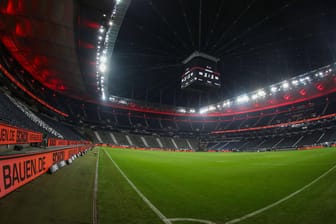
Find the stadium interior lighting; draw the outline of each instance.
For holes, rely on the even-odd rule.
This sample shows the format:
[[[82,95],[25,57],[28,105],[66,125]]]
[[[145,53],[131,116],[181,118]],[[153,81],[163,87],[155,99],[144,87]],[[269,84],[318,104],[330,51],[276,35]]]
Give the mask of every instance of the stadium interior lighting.
[[[107,61],[107,57],[106,56],[102,56],[100,59],[101,64],[102,63],[105,63]]]
[[[271,92],[274,93],[278,91],[278,88],[274,86],[271,87]]]
[[[109,96],[109,100],[112,102],[116,101],[116,98],[111,96],[110,98]]]
[[[122,104],[127,105],[127,101],[123,100],[120,100],[119,103]]]
[[[203,114],[207,112],[208,111],[207,108],[201,108],[199,112],[201,114]]]
[[[245,103],[249,102],[250,99],[248,95],[247,94],[243,94],[245,95],[242,95],[238,97],[237,96],[237,101],[238,105],[240,103]]]
[[[266,92],[263,90],[258,90],[258,93],[257,93],[259,97],[265,97],[266,96]]]
[[[185,108],[182,108],[178,109],[178,112],[185,113],[187,112]]]
[[[304,85],[306,85],[306,80],[304,78],[300,78],[300,82]]]
[[[99,69],[102,73],[105,73],[107,69],[106,65],[104,64],[100,64]]]
[[[294,86],[298,86],[299,82],[298,80],[293,80],[292,83]]]
[[[238,105],[243,103],[247,103],[251,100],[255,101],[261,99],[265,99],[268,95],[272,95],[280,91],[289,91],[283,98],[286,100],[290,100],[291,96],[290,94],[291,87],[299,89],[300,85],[304,85],[313,84],[325,77],[330,76],[335,76],[332,69],[327,67],[326,67],[313,71],[304,74],[269,86],[267,92],[265,89],[261,89],[239,96],[235,98],[225,100],[213,105],[214,109],[210,108],[211,106],[206,106],[200,109],[199,112],[200,114],[206,113],[212,110],[216,110],[219,111],[229,107],[232,105]],[[298,93],[302,96],[306,96],[308,91],[304,90]],[[315,83],[315,88],[320,91],[322,91],[324,87],[318,86]],[[334,77],[334,81],[336,84],[336,77]]]
[[[231,105],[231,101],[229,100],[227,100],[223,102],[223,107],[230,107]]]
[[[256,100],[258,98],[258,94],[254,94],[251,96],[252,100]]]
[[[211,104],[208,108],[208,111],[212,111],[216,110],[216,107],[212,105]]]
[[[283,89],[286,90],[289,88],[289,83],[287,81],[283,83],[282,86]]]

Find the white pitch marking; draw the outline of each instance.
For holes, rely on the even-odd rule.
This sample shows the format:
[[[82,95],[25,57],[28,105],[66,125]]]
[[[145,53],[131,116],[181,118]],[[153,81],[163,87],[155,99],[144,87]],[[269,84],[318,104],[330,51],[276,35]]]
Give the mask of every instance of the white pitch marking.
[[[314,184],[327,175],[331,172],[336,168],[336,165],[334,165],[334,166],[318,177],[308,184],[298,190],[287,196],[265,207],[250,213],[239,218],[234,219],[227,222],[224,224],[232,224],[237,223],[244,220],[259,214],[274,207],[287,200],[295,196],[301,192],[308,188]]]
[[[215,223],[211,221],[198,219],[190,218],[169,218],[171,219],[167,219],[172,222],[180,221],[195,222],[207,224],[215,224]]]
[[[104,148],[105,155],[106,153],[107,155],[112,162],[121,174],[126,180],[130,185],[137,193],[141,198],[152,210],[165,224],[172,224],[171,221],[160,212],[159,209],[156,208],[142,193],[133,183],[120,168],[106,151]]]
[[[93,200],[93,218],[92,222],[93,224],[97,224],[98,222],[97,204],[97,200],[98,184],[98,174],[99,154],[99,150],[97,150],[97,156],[96,165],[95,178],[94,183]]]

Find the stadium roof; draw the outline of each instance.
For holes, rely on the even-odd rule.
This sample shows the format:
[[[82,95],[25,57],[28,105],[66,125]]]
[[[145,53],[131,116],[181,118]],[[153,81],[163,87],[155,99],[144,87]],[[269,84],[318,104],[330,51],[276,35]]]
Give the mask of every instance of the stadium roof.
[[[133,0],[128,9],[119,32],[110,63],[108,83],[110,94],[152,102],[183,106],[199,106],[216,102],[252,91],[334,62],[336,54],[336,32],[334,28],[336,24],[336,2],[324,0],[319,1],[285,0],[272,1],[266,0],[232,0],[228,1],[214,0]],[[115,1],[101,0],[94,1],[86,0],[73,1],[63,0],[42,1],[7,0],[0,3],[0,39],[16,58],[34,77],[53,90],[85,98],[98,97],[96,74],[96,51],[98,30],[104,22],[104,15],[112,13]],[[206,94],[180,91],[180,77],[184,70],[183,60],[195,51],[200,51],[220,59],[220,71],[222,75],[222,89]]]

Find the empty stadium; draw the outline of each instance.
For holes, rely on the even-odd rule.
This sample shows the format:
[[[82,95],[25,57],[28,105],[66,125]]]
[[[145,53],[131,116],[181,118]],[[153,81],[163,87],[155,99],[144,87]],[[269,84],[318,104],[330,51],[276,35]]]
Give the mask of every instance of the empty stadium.
[[[0,223],[15,223],[171,224],[204,223],[209,224],[306,223],[335,223],[336,191],[336,34],[334,30],[336,18],[336,3],[332,1],[281,0],[277,1],[255,0],[224,1],[218,0],[96,0],[2,0],[0,4]]]

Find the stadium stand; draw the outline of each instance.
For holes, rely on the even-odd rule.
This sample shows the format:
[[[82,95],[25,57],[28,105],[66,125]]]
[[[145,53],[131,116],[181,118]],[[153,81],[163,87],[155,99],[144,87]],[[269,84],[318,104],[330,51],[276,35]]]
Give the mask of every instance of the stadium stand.
[[[149,146],[149,147],[156,148],[161,148],[161,147],[158,142],[157,139],[157,137],[155,136],[144,136],[144,137],[146,141]]]
[[[28,106],[24,104],[17,99],[9,95],[2,90],[1,89],[0,96],[0,122],[6,124],[21,128],[38,132],[43,133],[45,138],[58,138],[70,140],[83,140],[84,138],[80,133],[68,124],[63,123],[58,120],[54,120],[45,115],[41,113],[38,115],[28,108]]]
[[[2,92],[0,94],[0,120],[4,123],[15,126],[25,128],[31,130],[42,132],[44,130],[38,126],[32,121],[20,110],[14,105],[12,103],[7,96],[7,95]]]
[[[309,145],[329,144],[335,141],[335,119],[318,119],[322,116],[330,115],[336,112],[334,107],[336,94],[334,93],[292,104],[261,110],[218,116],[203,116],[173,115],[174,107],[162,105],[155,105],[160,113],[142,111],[141,108],[150,108],[147,103],[138,110],[116,107],[95,102],[61,96],[45,88],[38,82],[32,80],[28,73],[23,76],[18,64],[5,53],[0,59],[5,68],[12,71],[12,75],[30,91],[56,108],[60,109],[70,116],[65,117],[39,104],[35,105],[31,103],[32,99],[21,91],[17,91],[17,87],[5,77],[1,76],[2,83],[5,88],[1,90],[0,99],[2,105],[0,109],[0,119],[5,123],[20,127],[42,132],[48,137],[54,137],[77,140],[84,139],[83,135],[88,136],[95,142],[127,146],[157,148],[206,150],[222,150],[245,151],[269,150],[291,148],[297,148]],[[318,118],[314,121],[288,125],[287,122],[297,122],[313,118]],[[213,133],[216,131],[223,132],[227,133]],[[253,128],[258,130],[247,130]]]

